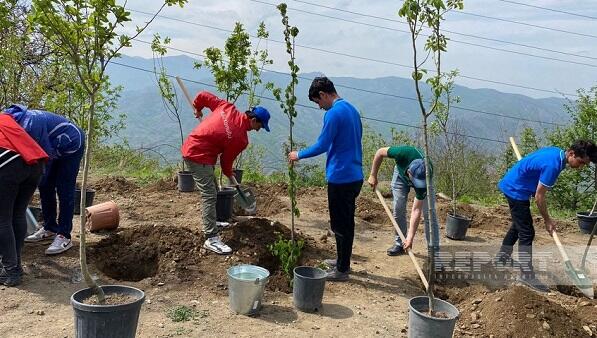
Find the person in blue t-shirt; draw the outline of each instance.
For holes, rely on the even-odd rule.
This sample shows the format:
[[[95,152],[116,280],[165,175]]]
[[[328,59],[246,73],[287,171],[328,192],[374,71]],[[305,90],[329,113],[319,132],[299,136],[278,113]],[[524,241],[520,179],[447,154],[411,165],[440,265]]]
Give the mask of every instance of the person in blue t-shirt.
[[[360,193],[364,178],[362,168],[362,126],[359,113],[356,108],[345,100],[339,97],[332,82],[327,77],[317,77],[313,81],[309,90],[309,100],[317,103],[320,108],[326,110],[321,133],[316,143],[309,147],[298,152],[293,150],[288,156],[291,162],[316,156],[325,152],[327,156],[326,165],[326,179],[328,183],[328,205],[330,217],[331,228],[335,235],[337,251],[337,259],[324,261],[333,268],[327,274],[327,280],[343,281],[348,279],[349,275],[355,224],[354,220],[356,199]]]
[[[508,202],[512,219],[512,224],[504,239],[496,260],[497,264],[505,265],[510,260],[514,245],[518,240],[519,246],[519,261],[522,273],[520,280],[534,289],[541,291],[548,291],[547,287],[536,278],[532,262],[532,245],[535,234],[530,207],[530,200],[534,195],[537,206],[545,224],[546,229],[550,235],[556,230],[556,225],[548,213],[546,194],[555,184],[560,173],[568,166],[578,170],[591,162],[597,162],[597,148],[592,141],[579,140],[573,143],[569,149],[563,150],[557,147],[546,147],[538,150],[526,156],[519,161],[509,170],[498,184],[499,188],[505,196]]]

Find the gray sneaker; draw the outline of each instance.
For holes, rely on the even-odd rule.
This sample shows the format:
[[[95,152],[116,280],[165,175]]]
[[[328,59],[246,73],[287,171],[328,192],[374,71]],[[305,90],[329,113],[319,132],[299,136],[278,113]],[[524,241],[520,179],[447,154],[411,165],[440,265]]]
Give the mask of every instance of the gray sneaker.
[[[18,267],[17,268],[11,269],[7,269],[1,268],[0,271],[0,285],[11,287],[21,284],[22,277],[22,273]]]
[[[38,230],[33,234],[26,237],[24,241],[27,242],[39,242],[47,240],[52,240],[56,237],[56,233],[43,229],[45,228],[41,228]]]
[[[340,272],[335,268],[333,268],[333,269],[326,272],[326,280],[329,281],[347,281],[349,278],[349,272]]]
[[[526,277],[520,276],[515,279],[522,284],[534,290],[539,292],[546,293],[550,291],[549,287],[542,282],[534,276],[530,277]]]

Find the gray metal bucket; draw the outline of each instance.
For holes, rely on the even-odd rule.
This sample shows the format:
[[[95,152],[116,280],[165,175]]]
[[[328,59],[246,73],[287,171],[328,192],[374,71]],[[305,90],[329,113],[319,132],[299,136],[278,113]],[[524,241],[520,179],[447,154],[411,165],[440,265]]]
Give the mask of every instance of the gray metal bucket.
[[[435,297],[434,311],[438,312],[442,312],[446,313],[448,318],[438,318],[432,317],[427,314],[429,309],[429,298],[426,296],[420,296],[409,299],[409,307],[408,338],[426,338],[430,337],[439,338],[449,338],[453,337],[454,328],[460,314],[459,310],[451,304]]]
[[[325,287],[326,273],[321,269],[315,267],[301,266],[294,269],[293,292],[293,301],[296,308],[305,312],[314,312],[320,310],[322,306],[322,301]]]
[[[265,286],[268,280],[270,274],[268,270],[259,266],[249,265],[238,265],[229,268],[227,271],[228,279],[228,285],[230,308],[235,313],[246,315],[253,315],[257,313],[261,307],[261,303]]]

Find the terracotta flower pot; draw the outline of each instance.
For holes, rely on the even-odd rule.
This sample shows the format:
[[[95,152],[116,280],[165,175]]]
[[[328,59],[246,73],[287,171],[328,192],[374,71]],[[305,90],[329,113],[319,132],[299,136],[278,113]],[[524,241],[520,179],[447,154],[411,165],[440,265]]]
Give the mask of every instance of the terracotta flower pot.
[[[115,202],[111,201],[95,205],[94,205],[85,209],[87,214],[87,221],[86,225],[87,229],[91,232],[102,230],[107,230],[114,229],[118,227],[120,218],[119,211],[118,207]]]

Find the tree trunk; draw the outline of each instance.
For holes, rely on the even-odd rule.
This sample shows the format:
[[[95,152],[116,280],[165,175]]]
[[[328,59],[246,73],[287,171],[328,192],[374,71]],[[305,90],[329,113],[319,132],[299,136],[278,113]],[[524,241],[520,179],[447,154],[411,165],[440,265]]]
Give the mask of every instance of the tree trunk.
[[[85,209],[86,201],[86,193],[89,167],[91,156],[91,144],[93,129],[93,118],[95,111],[95,99],[97,91],[94,91],[91,96],[91,101],[87,129],[87,139],[85,151],[83,171],[83,176],[81,188],[80,209],[80,260],[81,272],[87,286],[92,289],[93,293],[97,295],[99,303],[102,304],[105,302],[105,296],[103,291],[92,278],[89,272],[86,259],[86,223],[87,217]]]
[[[434,274],[434,262],[435,248],[433,244],[434,242],[433,222],[431,216],[434,212],[435,208],[435,201],[432,195],[430,171],[429,146],[427,119],[427,115],[423,114],[424,149],[425,153],[425,169],[427,193],[427,203],[428,207],[424,210],[425,216],[429,223],[428,263],[428,282],[429,284],[427,292],[429,300],[429,310],[432,314],[434,307],[434,298],[433,289],[435,277]]]

